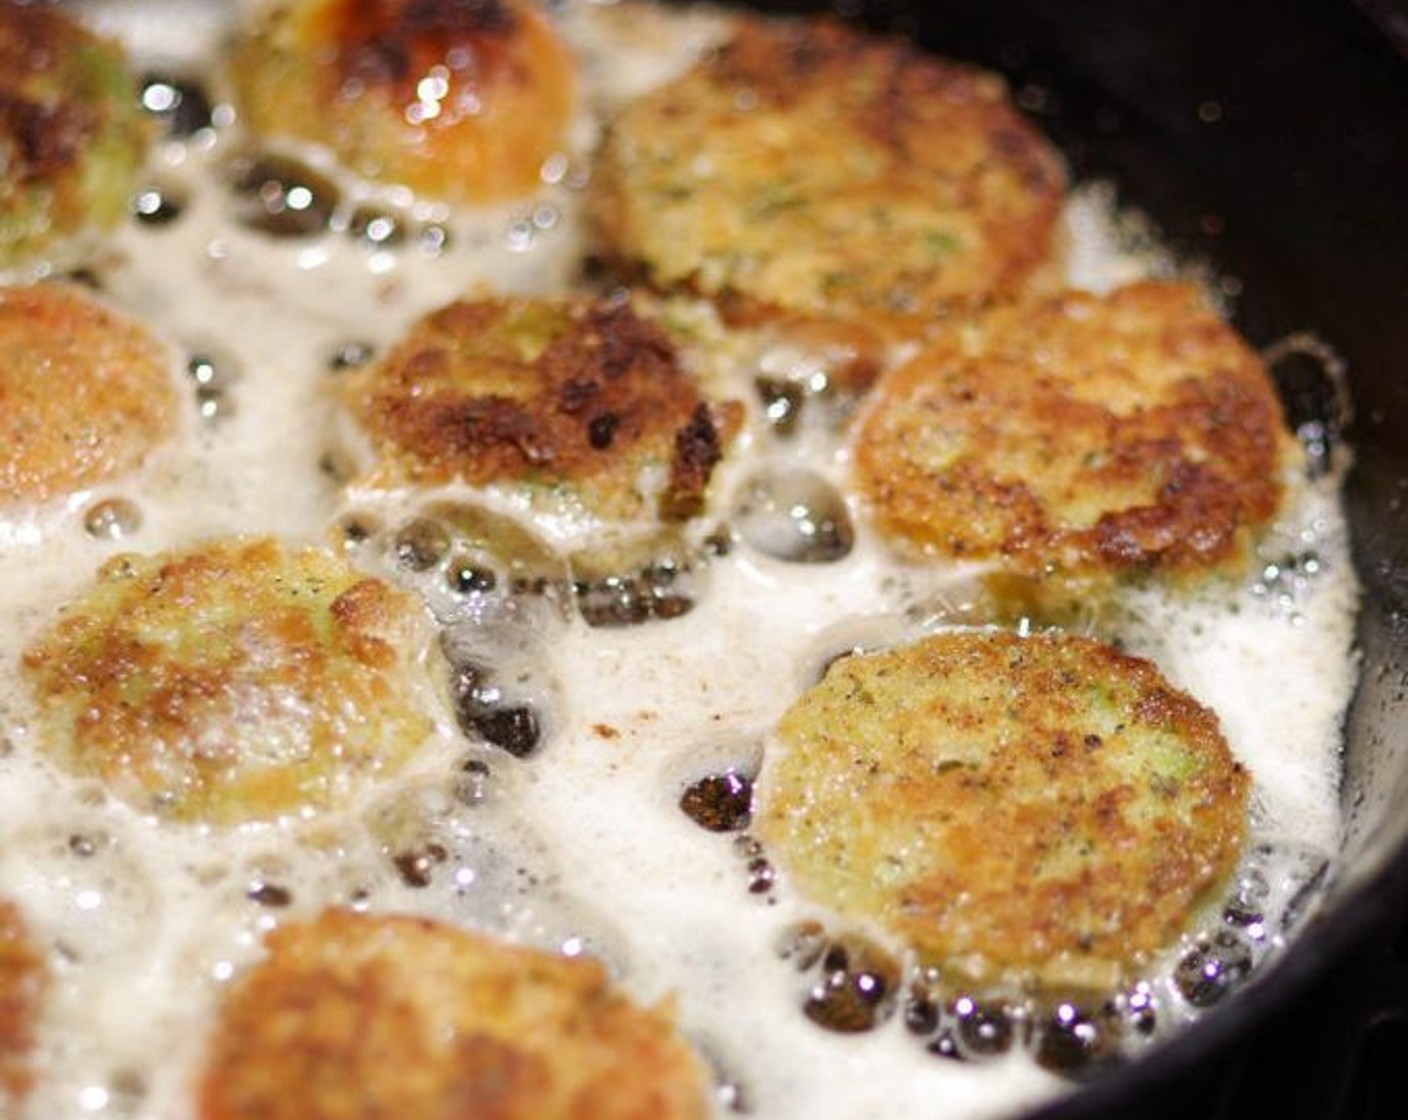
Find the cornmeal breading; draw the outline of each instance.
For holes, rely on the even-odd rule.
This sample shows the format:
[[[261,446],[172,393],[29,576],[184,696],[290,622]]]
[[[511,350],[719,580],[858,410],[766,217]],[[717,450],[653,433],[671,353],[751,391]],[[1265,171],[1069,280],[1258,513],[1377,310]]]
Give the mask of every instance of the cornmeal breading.
[[[1270,377],[1260,359],[1190,286],[1146,281],[1102,297],[1076,292],[995,310],[954,329],[877,385],[874,404],[856,439],[855,478],[882,531],[905,551],[944,559],[984,561],[1017,576],[1086,580],[1151,572],[1174,577],[1240,569],[1254,533],[1276,515],[1299,456]]]
[[[55,625],[27,647],[22,666],[39,707],[41,746],[72,772],[99,777],[116,795],[143,810],[178,820],[223,823],[267,817],[338,803],[363,783],[395,771],[424,743],[433,726],[420,704],[421,671],[415,659],[427,643],[422,612],[412,598],[318,550],[289,551],[271,539],[215,541],[186,552],[153,556],[119,555],[102,567],[96,585],[66,608]]]
[[[784,715],[760,776],[756,831],[802,892],[853,920],[871,921],[906,942],[947,975],[983,982],[1009,980],[1051,986],[1104,987],[1171,941],[1230,872],[1242,846],[1249,776],[1232,757],[1213,714],[1165,681],[1154,666],[1090,639],[1051,634],[1023,637],[999,631],[953,631],[888,651],[843,658]]]
[[[28,264],[65,249],[64,241],[79,233],[113,227],[128,212],[129,196],[145,157],[150,128],[140,109],[122,49],[114,42],[97,36],[53,6],[0,0],[0,197],[0,270]]]
[[[0,507],[37,504],[132,471],[176,428],[178,398],[170,354],[140,324],[113,311],[75,286],[47,284],[0,289]]]
[[[454,202],[486,202],[522,195],[539,183],[542,162],[559,149],[576,98],[572,61],[542,11],[525,0],[487,0],[434,4],[402,0],[291,0],[267,7],[232,49],[228,69],[243,122],[260,136],[293,138],[326,146],[349,168],[368,178],[405,185],[425,195]]]
[[[605,518],[688,517],[700,511],[712,472],[739,417],[739,406],[707,404],[667,335],[624,303],[506,298],[458,301],[425,317],[375,366],[351,379],[344,398],[349,410],[369,436],[378,460],[370,479],[372,485],[433,484],[459,480],[473,484],[518,483],[587,508]]]
[[[425,920],[328,911],[314,922],[288,925],[269,936],[270,957],[235,983],[219,1017],[199,1093],[201,1120],[363,1120],[399,1116],[419,1120],[700,1120],[707,1115],[704,1069],[675,1032],[667,1012],[640,1008],[610,988],[604,969],[594,961],[562,958]]]
[[[0,901],[0,1115],[11,1116],[28,1092],[34,1077],[29,1060],[35,1041],[35,1023],[47,984],[47,971],[42,958],[29,940],[25,926],[16,908],[10,902]]]
[[[633,102],[611,125],[598,162],[592,197],[599,252],[623,270],[664,289],[683,289],[714,298],[735,319],[767,315],[862,319],[871,327],[891,316],[913,325],[952,308],[979,305],[1020,292],[1049,257],[1064,184],[1061,162],[1047,143],[1010,105],[1000,78],[935,58],[896,40],[870,37],[828,19],[777,23],[740,15],[732,39],[679,80]]]

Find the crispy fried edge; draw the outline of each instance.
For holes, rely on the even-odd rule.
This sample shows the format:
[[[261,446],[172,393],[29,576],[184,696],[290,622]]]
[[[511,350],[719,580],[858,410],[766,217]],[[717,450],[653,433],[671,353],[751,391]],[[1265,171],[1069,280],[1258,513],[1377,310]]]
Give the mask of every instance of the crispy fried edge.
[[[931,316],[1016,295],[1028,288],[1050,285],[1056,226],[1066,182],[1063,163],[1042,135],[1002,98],[981,97],[984,85],[1002,89],[999,77],[922,52],[903,40],[864,34],[830,17],[781,21],[736,15],[731,41],[677,81],[644,97],[608,127],[597,161],[588,217],[596,254],[626,281],[712,298],[730,323],[749,326],[779,320],[803,327],[849,317],[887,340],[922,335]],[[882,69],[883,89],[853,113],[839,112],[839,120],[854,120],[858,134],[873,139],[897,165],[913,165],[912,139],[932,142],[933,127],[916,109],[929,97],[935,105],[953,97],[984,113],[994,150],[1031,188],[1031,212],[1024,222],[1006,213],[988,223],[987,236],[1003,243],[1009,257],[997,270],[990,291],[939,298],[931,292],[917,312],[886,307],[883,300],[862,298],[853,306],[840,299],[829,307],[793,306],[726,284],[717,287],[704,282],[697,271],[663,275],[644,250],[655,204],[630,186],[634,161],[620,154],[637,143],[622,137],[653,112],[679,117],[674,101],[717,108],[736,96],[727,83],[735,83],[745,96],[786,113],[820,83],[834,89],[869,65]]]
[[[390,694],[386,673],[406,671],[397,661],[403,655],[382,632],[398,614],[407,620],[419,619],[421,609],[411,597],[317,549],[291,553],[271,538],[217,540],[180,552],[145,557],[118,554],[105,564],[91,590],[69,603],[54,624],[25,648],[21,669],[39,708],[42,745],[66,767],[80,774],[94,774],[123,799],[159,793],[170,785],[173,754],[185,793],[161,811],[175,819],[225,824],[275,816],[308,805],[326,805],[324,769],[358,766],[374,770],[404,761],[434,730],[430,715]],[[224,697],[239,674],[239,650],[229,657],[196,659],[143,645],[132,636],[128,623],[148,615],[148,608],[179,615],[200,600],[201,586],[229,577],[270,581],[250,590],[248,605],[277,611],[278,637],[301,676],[334,659],[349,658],[368,674],[366,700],[379,699],[376,719],[396,722],[375,741],[401,745],[401,757],[358,757],[345,737],[325,727],[323,748],[308,759],[246,773],[236,758],[230,771],[226,751],[195,755],[174,752],[170,744],[190,738],[189,712],[201,719],[212,698]],[[327,604],[327,633],[305,612],[280,603],[278,591],[293,568],[315,562],[319,568],[306,581],[319,584],[341,567],[346,586]],[[154,686],[152,694],[135,704],[125,691],[135,673]],[[321,710],[336,723],[338,709],[352,699],[346,692],[322,697]],[[212,639],[235,640],[215,627]],[[150,808],[142,796],[137,808]]]
[[[0,507],[42,502],[137,469],[157,445],[175,435],[180,406],[169,355],[144,326],[70,284],[48,283],[0,289],[0,328],[7,337],[0,372]]]
[[[1210,573],[1241,571],[1250,556],[1253,537],[1280,509],[1289,472],[1300,460],[1274,386],[1258,355],[1187,285],[1143,281],[1101,298],[1077,291],[989,312],[972,326],[961,326],[880,381],[854,441],[855,478],[880,530],[910,556],[996,562],[1010,576],[1050,583],[1066,582],[1071,595],[1088,594],[1118,578],[1154,574],[1184,583]],[[1135,333],[1168,353],[1170,366],[1188,364],[1176,352],[1186,345],[1210,348],[1215,368],[1161,387],[1158,400],[1121,417],[1080,393],[1079,379],[1033,365],[1021,348],[1038,349],[1051,335],[1090,333],[1084,322],[1066,318],[1070,308],[1085,316],[1147,314]],[[1063,435],[1076,422],[1122,434],[1098,470],[1111,487],[1133,485],[1157,466],[1163,478],[1158,503],[1108,510],[1087,529],[1055,525],[1044,503],[1025,479],[983,470],[982,461],[1000,457],[1004,446],[1045,436],[1056,454]],[[974,413],[978,428],[944,467],[927,466],[924,413],[951,398],[963,406],[982,396],[985,364],[1003,369],[1003,391],[990,414]],[[1027,367],[1033,392],[1042,394],[1035,432],[1011,430],[1015,411],[1003,402]],[[1203,460],[1209,447],[1224,470],[1215,471]],[[1043,598],[1040,588],[1026,585],[1023,593]],[[1201,441],[1190,456],[1188,433]],[[999,525],[989,532],[982,524],[989,517]],[[943,514],[962,500],[952,517]],[[940,382],[953,379],[951,393]]]
[[[618,301],[459,300],[426,316],[378,363],[348,382],[342,401],[376,447],[380,464],[370,473],[373,485],[444,483],[459,480],[475,485],[511,482],[576,487],[586,505],[604,516],[618,518],[643,513],[637,481],[646,464],[657,459],[668,473],[656,512],[665,520],[685,520],[703,509],[710,478],[743,416],[738,403],[705,401],[671,340],[661,328]],[[515,336],[516,324],[544,315],[527,344]]]
[[[342,1120],[385,1113],[452,1120],[486,1117],[699,1118],[706,1114],[704,1068],[676,1034],[667,1009],[641,1009],[611,988],[600,964],[509,945],[426,919],[331,910],[310,923],[286,925],[269,936],[270,957],[235,983],[220,1014],[198,1091],[201,1120],[239,1120],[243,1117]]]
[[[1088,638],[957,630],[932,636],[912,646],[841,660],[784,715],[756,788],[755,831],[802,892],[854,919],[876,923],[947,973],[986,984],[1012,982],[1059,988],[1109,988],[1171,941],[1228,878],[1245,840],[1249,775],[1231,755],[1214,714],[1165,681],[1155,665]],[[1200,771],[1177,787],[1156,771],[1145,794],[1167,802],[1154,834],[1141,836],[1148,864],[1135,867],[1141,881],[1125,883],[1128,852],[1142,841],[1128,813],[1141,794],[1114,780],[1123,768],[1116,762],[1108,784],[1095,769],[1094,784],[1110,787],[1053,808],[1007,801],[1008,790],[983,796],[1016,765],[1027,766],[1043,792],[1063,791],[1062,773],[1072,766],[1093,767],[1130,717],[1148,734],[1175,733],[1181,755],[1193,755]],[[1012,763],[996,757],[988,742],[973,774],[966,731],[983,736],[998,705],[1016,709],[1008,718],[1025,719],[1036,682],[1050,686],[1035,695],[1038,706],[1080,686],[1117,706],[1115,727],[1098,728],[1100,711],[1071,713],[1076,728],[1021,742],[1028,753]],[[851,874],[882,899],[878,908],[836,895],[834,869],[811,867],[796,851],[799,830],[814,834],[808,818],[833,822],[832,812],[857,815],[885,837]],[[883,887],[889,849],[907,841],[893,826],[899,815],[914,820],[914,837],[941,826],[954,870]],[[1108,841],[1104,858],[1041,886],[1020,869],[1062,849],[1048,839],[1076,835]],[[971,700],[912,686],[892,705],[874,682],[916,673],[940,676],[964,672],[978,689],[1001,681],[1003,690]],[[951,748],[955,763],[924,773],[907,763],[941,745]],[[1091,901],[1109,928],[1092,933],[1072,922],[1072,911]],[[948,808],[932,799],[936,782],[954,786]],[[1005,884],[990,910],[979,900],[994,881]],[[876,745],[854,723],[857,714],[886,740]],[[860,838],[842,837],[842,849],[852,853],[869,835],[864,827]],[[871,806],[864,787],[877,778],[887,785],[869,790],[885,803]],[[835,838],[817,842],[824,858],[835,849]],[[1014,668],[1023,681],[1019,695],[1012,694]]]

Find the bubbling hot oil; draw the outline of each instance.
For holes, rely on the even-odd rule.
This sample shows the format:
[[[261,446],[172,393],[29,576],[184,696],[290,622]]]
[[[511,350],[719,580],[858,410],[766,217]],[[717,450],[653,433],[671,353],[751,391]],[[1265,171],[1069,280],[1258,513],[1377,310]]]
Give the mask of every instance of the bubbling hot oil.
[[[559,291],[576,273],[578,197],[593,125],[584,117],[574,149],[544,168],[543,188],[531,202],[463,216],[343,180],[310,155],[244,147],[218,94],[189,77],[210,69],[183,44],[219,42],[218,9],[137,0],[96,6],[96,16],[132,38],[149,77],[141,95],[167,132],[111,263],[94,276],[111,300],[145,317],[183,353],[193,422],[143,473],[39,514],[0,519],[0,893],[19,900],[55,972],[31,1116],[182,1120],[221,988],[256,958],[268,930],[327,905],[428,914],[571,954],[594,953],[642,1001],[674,993],[680,1024],[718,1073],[718,1110],[776,1117],[930,1116],[936,1099],[953,1118],[1011,1115],[1107,1062],[1131,1055],[1228,996],[1295,934],[1337,849],[1337,726],[1354,679],[1349,652],[1356,592],[1332,469],[1305,484],[1245,586],[1202,600],[1135,592],[1117,606],[1116,637],[1219,712],[1232,747],[1255,775],[1253,842],[1223,897],[1138,981],[1099,1000],[951,990],[892,946],[807,905],[748,832],[751,785],[770,726],[833,657],[901,639],[972,610],[965,572],[922,575],[894,567],[845,498],[843,428],[855,404],[832,386],[824,357],[763,341],[724,372],[728,396],[752,402],[755,417],[719,484],[721,518],[679,537],[604,549],[569,519],[523,528],[523,508],[504,495],[346,495],[331,386],[341,370],[370,361],[424,312],[481,284],[519,292]],[[21,647],[115,550],[153,551],[238,531],[323,541],[422,596],[440,631],[435,733],[407,774],[326,815],[227,830],[156,823],[40,762],[15,668]],[[558,11],[581,47],[595,106],[610,106],[667,77],[719,34],[707,11],[631,11],[585,2]],[[1104,190],[1087,187],[1068,206],[1071,280],[1095,288],[1172,266],[1141,231],[1135,254]]]

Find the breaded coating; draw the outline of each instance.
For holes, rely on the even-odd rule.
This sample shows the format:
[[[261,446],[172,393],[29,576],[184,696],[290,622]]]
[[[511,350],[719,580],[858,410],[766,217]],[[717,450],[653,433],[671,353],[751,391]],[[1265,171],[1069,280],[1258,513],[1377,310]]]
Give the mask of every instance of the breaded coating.
[[[233,48],[228,67],[242,121],[257,134],[322,144],[354,172],[371,179],[405,185],[425,196],[458,203],[483,203],[520,196],[539,183],[542,164],[559,149],[576,99],[572,61],[544,14],[528,0],[289,0],[267,6]]]
[[[52,5],[0,0],[0,269],[16,268],[63,248],[61,241],[84,231],[113,227],[128,211],[129,197],[145,157],[150,127],[140,108],[134,83],[119,45],[90,32]]]
[[[943,559],[984,561],[1020,576],[1099,582],[1148,572],[1177,578],[1241,568],[1251,539],[1279,511],[1286,482],[1300,459],[1273,384],[1261,360],[1190,285],[1143,281],[1102,297],[1073,291],[1030,304],[995,309],[954,330],[879,383],[855,445],[855,479],[881,530],[905,551]]]
[[[42,957],[30,941],[21,916],[12,903],[0,900],[0,1115],[8,1117],[16,1114],[33,1081],[30,1056],[35,1043],[35,1026],[48,982],[48,972]]]
[[[55,624],[25,649],[22,668],[39,708],[41,746],[70,771],[99,778],[114,794],[142,810],[180,821],[228,824],[343,803],[359,786],[397,770],[424,742],[433,729],[421,699],[426,623],[416,600],[321,550],[290,551],[272,539],[233,539],[154,556],[118,555],[101,568],[96,585],[66,607]]]
[[[179,399],[169,353],[137,322],[115,312],[79,288],[60,284],[0,288],[0,507],[41,503],[121,475],[138,467],[154,447],[174,433]]]
[[[369,480],[372,485],[437,484],[458,480],[472,484],[521,483],[556,500],[567,497],[606,519],[687,518],[701,509],[712,473],[741,417],[741,406],[708,404],[662,328],[638,316],[626,302],[508,298],[457,301],[425,317],[377,364],[351,378],[343,400],[372,443],[377,462]]]
[[[1231,756],[1214,715],[1165,681],[1155,666],[1090,639],[1049,633],[1026,637],[1000,631],[951,631],[891,650],[843,658],[784,715],[759,777],[755,830],[804,894],[852,919],[875,922],[950,976],[981,983],[1004,980],[1055,987],[1106,987],[1172,940],[1230,873],[1245,838],[1248,774]]]
[[[774,315],[920,322],[951,309],[1013,296],[1050,257],[1065,175],[1054,149],[1011,107],[999,77],[931,56],[900,40],[872,37],[825,18],[776,22],[740,15],[732,39],[677,81],[636,100],[610,126],[594,176],[592,207],[598,250],[614,266],[666,290],[682,289],[716,299],[735,321]]]
[[[662,1010],[640,1008],[610,988],[604,969],[595,961],[561,958],[418,918],[327,911],[315,922],[287,925],[268,937],[269,958],[235,983],[220,1014],[199,1092],[200,1120],[373,1120],[389,1116],[421,1120],[701,1120],[707,1113],[704,1071]]]

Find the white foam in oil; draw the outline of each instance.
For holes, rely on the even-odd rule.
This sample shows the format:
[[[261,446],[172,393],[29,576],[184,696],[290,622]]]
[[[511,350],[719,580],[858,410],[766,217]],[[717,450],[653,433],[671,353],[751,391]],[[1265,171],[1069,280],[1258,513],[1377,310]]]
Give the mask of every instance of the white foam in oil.
[[[931,1053],[907,1032],[901,1013],[864,1035],[828,1033],[799,1011],[806,980],[776,952],[798,921],[822,918],[780,880],[758,893],[734,838],[702,831],[677,806],[687,783],[731,766],[754,769],[769,728],[829,655],[854,643],[887,640],[912,631],[906,586],[856,515],[854,548],[834,563],[793,564],[743,542],[698,572],[697,601],[681,620],[602,629],[548,606],[512,615],[475,655],[505,663],[503,642],[531,653],[531,672],[498,683],[538,709],[541,740],[525,759],[462,737],[452,703],[441,703],[437,732],[410,773],[344,810],[305,820],[222,830],[154,823],[37,758],[16,668],[22,647],[116,550],[155,551],[230,532],[274,533],[293,541],[329,540],[350,506],[324,461],[335,431],[333,355],[351,343],[384,348],[420,313],[481,284],[521,291],[560,291],[578,254],[572,160],[528,203],[473,216],[421,215],[449,230],[449,244],[374,250],[341,233],[283,242],[237,225],[222,171],[234,128],[162,147],[152,173],[187,199],[178,221],[124,229],[103,285],[111,301],[152,323],[172,344],[193,415],[185,433],[137,476],[0,530],[0,895],[17,899],[54,972],[29,1117],[187,1120],[210,1019],[223,985],[256,958],[268,929],[331,904],[434,914],[545,947],[601,954],[624,986],[645,1001],[673,995],[681,1026],[720,1070],[720,1106],[772,1118],[932,1117],[977,1118],[1013,1114],[1065,1086],[1017,1045],[1004,1057],[961,1063]],[[1259,959],[1282,939],[1278,916],[1336,852],[1339,720],[1354,680],[1350,651],[1356,591],[1334,479],[1306,486],[1264,547],[1256,576],[1217,601],[1134,594],[1122,640],[1219,713],[1229,742],[1254,776],[1254,834],[1237,937]],[[622,19],[609,5],[577,4],[564,11],[600,103],[610,105],[664,78],[717,34],[717,19],[701,12]],[[142,2],[90,6],[156,64],[206,72],[185,50],[219,44],[214,8]],[[1073,280],[1097,288],[1146,272],[1151,259],[1124,253],[1105,198],[1087,189],[1069,207]],[[783,441],[756,422],[722,478],[723,510],[757,464],[806,469],[833,481],[845,475],[845,448],[811,433]],[[1193,1016],[1206,993],[1179,982],[1177,962],[1196,943],[1196,929],[1146,988],[1162,1022]],[[415,504],[396,498],[368,509],[378,531],[352,554],[373,569],[398,571],[390,541]],[[84,511],[110,497],[134,503],[141,523],[115,540],[85,532]],[[205,420],[196,417],[192,356],[209,358],[222,383]],[[728,391],[753,401],[753,367],[740,363]]]

